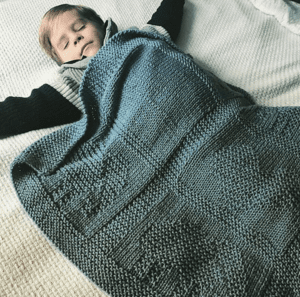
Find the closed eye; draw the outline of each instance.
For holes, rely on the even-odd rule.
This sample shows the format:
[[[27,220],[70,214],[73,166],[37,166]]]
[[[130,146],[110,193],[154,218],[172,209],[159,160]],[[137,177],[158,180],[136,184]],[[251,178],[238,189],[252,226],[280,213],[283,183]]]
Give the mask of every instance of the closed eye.
[[[69,42],[67,42],[64,48],[65,50],[68,46]]]

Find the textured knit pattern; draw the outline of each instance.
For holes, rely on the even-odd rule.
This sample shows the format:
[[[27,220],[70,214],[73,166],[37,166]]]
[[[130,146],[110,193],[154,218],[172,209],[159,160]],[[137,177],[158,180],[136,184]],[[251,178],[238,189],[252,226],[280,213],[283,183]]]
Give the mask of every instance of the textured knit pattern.
[[[13,182],[23,205],[35,222],[56,246],[98,286],[113,296],[289,296],[299,293],[300,279],[299,199],[300,195],[299,108],[270,108],[251,105],[244,106],[248,99],[242,91],[229,87],[197,66],[188,56],[182,53],[168,40],[153,34],[136,31],[126,31],[114,36],[90,63],[84,77],[80,93],[85,109],[84,118],[40,140],[21,154],[12,165]]]
[[[280,2],[284,4],[284,11],[278,11],[279,15],[266,14],[252,5],[254,1],[236,0],[227,1],[213,0],[208,1],[186,0],[181,33],[177,41],[182,49],[193,56],[196,62],[213,72],[224,80],[247,90],[257,103],[264,105],[299,105],[300,99],[299,69],[300,65],[299,44],[299,36],[284,28],[278,20],[286,21],[296,29],[299,22],[299,8],[287,9],[291,2],[282,0],[258,1],[265,6],[269,4],[270,8]],[[30,131],[32,132],[0,140],[0,287],[1,297],[27,297],[31,296],[64,297],[89,297],[102,296],[100,291],[91,283],[54,247],[48,242],[22,208],[10,179],[10,163],[28,146],[57,128]],[[1,30],[0,55],[0,101],[9,96],[29,96],[32,90],[48,82],[57,70],[57,65],[48,59],[40,49],[37,40],[37,34],[40,18],[50,7],[61,4],[61,0],[42,0],[24,1],[6,0],[0,2],[0,26]],[[135,25],[140,27],[147,22],[160,4],[162,0],[108,0],[84,0],[79,2],[93,8],[104,18],[112,17],[121,30]],[[79,0],[72,3],[78,4]],[[287,293],[283,297],[291,295]]]

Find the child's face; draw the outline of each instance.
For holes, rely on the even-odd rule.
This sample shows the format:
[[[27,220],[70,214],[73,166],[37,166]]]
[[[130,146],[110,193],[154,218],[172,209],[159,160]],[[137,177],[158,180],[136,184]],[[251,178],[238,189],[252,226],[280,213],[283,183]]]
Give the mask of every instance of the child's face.
[[[53,47],[55,51],[62,63],[64,63],[73,60],[81,59],[83,55],[86,56],[91,56],[95,55],[102,45],[104,35],[94,24],[89,21],[82,19],[76,11],[72,10],[73,11],[67,11],[58,16],[54,21],[53,26],[52,32],[50,40]]]

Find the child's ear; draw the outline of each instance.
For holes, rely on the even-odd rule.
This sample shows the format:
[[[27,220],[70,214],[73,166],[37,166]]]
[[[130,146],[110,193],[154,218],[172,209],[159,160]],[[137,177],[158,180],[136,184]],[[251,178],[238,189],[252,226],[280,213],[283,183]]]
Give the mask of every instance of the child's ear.
[[[51,54],[51,58],[56,62],[58,66],[61,66],[63,64],[58,56],[54,50],[52,48]]]

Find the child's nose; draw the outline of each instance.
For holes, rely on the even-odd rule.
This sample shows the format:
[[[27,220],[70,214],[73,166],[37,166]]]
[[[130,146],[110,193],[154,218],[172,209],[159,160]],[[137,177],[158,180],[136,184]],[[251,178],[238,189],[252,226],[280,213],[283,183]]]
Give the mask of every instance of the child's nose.
[[[83,36],[78,36],[75,40],[74,44],[77,45],[78,42],[82,39],[83,39]]]

